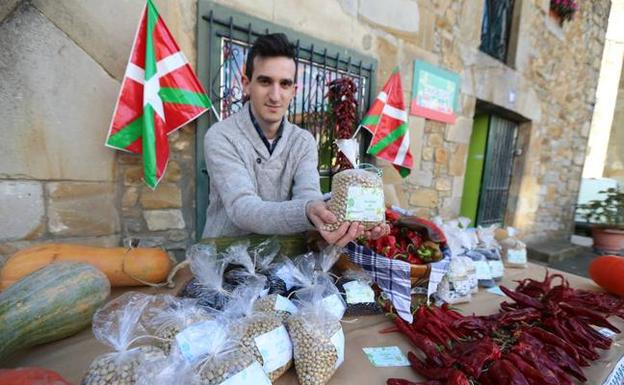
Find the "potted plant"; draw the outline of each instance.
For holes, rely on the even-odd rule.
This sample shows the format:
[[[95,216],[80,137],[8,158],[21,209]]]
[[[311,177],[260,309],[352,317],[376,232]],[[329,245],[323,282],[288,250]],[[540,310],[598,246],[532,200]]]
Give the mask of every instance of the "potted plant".
[[[578,3],[574,0],[550,0],[550,16],[559,21],[560,25],[565,21],[569,21],[573,19],[574,15],[578,9]]]
[[[591,226],[592,235],[595,251],[601,254],[624,255],[624,189],[610,188],[599,193],[605,194],[605,198],[601,200],[593,200],[585,204],[579,206],[581,212]]]

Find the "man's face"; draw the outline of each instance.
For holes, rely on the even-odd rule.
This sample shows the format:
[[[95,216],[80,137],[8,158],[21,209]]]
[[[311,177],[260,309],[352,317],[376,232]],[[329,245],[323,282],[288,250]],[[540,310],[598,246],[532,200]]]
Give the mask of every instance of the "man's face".
[[[244,75],[242,80],[245,94],[249,96],[254,115],[258,120],[268,124],[274,124],[280,122],[286,112],[291,100],[295,96],[296,87],[294,82],[295,72],[295,64],[293,59],[285,57],[255,57],[252,79],[248,79]]]

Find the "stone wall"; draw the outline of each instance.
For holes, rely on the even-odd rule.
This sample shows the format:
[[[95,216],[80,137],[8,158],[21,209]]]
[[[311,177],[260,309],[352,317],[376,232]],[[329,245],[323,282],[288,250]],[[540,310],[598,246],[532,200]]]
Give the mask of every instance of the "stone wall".
[[[618,180],[620,184],[624,186],[624,67],[623,67],[620,79],[619,86],[613,119],[606,162],[604,172],[604,177],[611,178]]]
[[[384,165],[388,199],[425,216],[455,217],[459,212],[467,153],[477,99],[496,105],[528,120],[519,128],[524,154],[517,159],[508,211],[509,223],[520,228],[527,240],[570,233],[572,208],[578,190],[610,1],[583,2],[575,20],[560,26],[548,16],[548,0],[517,0],[511,57],[508,66],[479,51],[483,0],[384,0],[304,0],[216,0],[223,5],[363,53],[378,59],[378,87],[384,83],[395,65],[400,64],[406,100],[411,96],[413,61],[418,58],[462,74],[461,96],[457,122],[451,126],[410,116],[410,133],[415,166],[411,176],[403,181],[391,167]],[[172,156],[165,178],[156,191],[148,190],[141,181],[141,158],[107,149],[103,145],[139,17],[144,1],[46,0],[8,0],[0,8],[0,47],[10,60],[0,60],[3,141],[0,146],[0,256],[30,244],[52,240],[114,245],[139,240],[146,245],[160,245],[179,252],[192,241],[195,231],[194,194],[195,130],[192,124],[170,137]],[[196,64],[196,0],[177,1],[155,0],[155,4],[192,65]]]

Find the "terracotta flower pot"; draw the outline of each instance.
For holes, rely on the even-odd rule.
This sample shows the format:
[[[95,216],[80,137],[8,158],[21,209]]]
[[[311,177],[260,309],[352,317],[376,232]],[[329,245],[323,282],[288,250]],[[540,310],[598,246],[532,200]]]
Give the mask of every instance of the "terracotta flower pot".
[[[624,230],[600,227],[592,227],[592,237],[594,242],[593,247],[598,254],[605,255],[607,254],[624,256]]]

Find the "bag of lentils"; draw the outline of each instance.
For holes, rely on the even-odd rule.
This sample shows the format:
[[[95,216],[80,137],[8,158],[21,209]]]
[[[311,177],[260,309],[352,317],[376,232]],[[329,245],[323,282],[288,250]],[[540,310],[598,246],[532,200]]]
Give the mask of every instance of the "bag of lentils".
[[[345,270],[336,284],[338,289],[343,295],[346,305],[345,316],[357,316],[383,313],[382,309],[375,299],[375,293],[373,289],[373,280],[366,272],[359,270]]]
[[[310,297],[306,300],[298,300],[299,312],[288,318],[287,322],[288,330],[293,344],[295,368],[300,385],[323,385],[327,383],[344,360],[345,337],[340,322],[340,318],[335,313],[328,311],[323,301],[323,287],[317,286],[316,291],[310,292]]]
[[[250,351],[263,368],[270,380],[274,381],[287,371],[292,365],[292,344],[287,331],[280,318],[270,313],[254,311],[254,304],[263,289],[265,281],[257,280],[244,287],[240,285],[233,293],[233,297],[224,310],[225,316],[231,319],[236,331],[240,336],[240,341],[243,347]]]
[[[195,244],[188,249],[186,257],[190,265],[190,269],[194,276],[187,284],[181,292],[180,297],[197,298],[199,306],[219,310],[229,301],[233,287],[225,282],[223,276],[227,262],[222,256],[218,255],[214,245],[206,244]]]
[[[146,326],[152,335],[157,339],[156,346],[163,350],[168,355],[176,335],[187,327],[201,321],[213,319],[215,314],[204,309],[197,305],[197,300],[185,298],[178,298],[168,295],[157,295],[153,302],[153,306],[146,310],[144,320]]]
[[[140,366],[151,361],[156,361],[165,357],[164,352],[156,347],[152,346],[142,346],[131,348],[134,343],[143,338],[149,337],[145,329],[140,322],[142,314],[151,301],[152,297],[136,292],[129,292],[111,301],[101,308],[94,314],[92,327],[94,335],[99,341],[112,347],[116,351],[97,356],[89,367],[86,374],[82,380],[80,385],[135,385],[137,381],[137,373]]]
[[[380,172],[369,171],[364,169],[350,169],[339,172],[333,177],[331,197],[328,203],[329,210],[337,216],[337,222],[332,224],[327,224],[323,227],[325,231],[335,231],[343,222],[360,222],[368,230],[385,222],[385,208],[383,188],[383,184]]]
[[[213,320],[199,322],[188,327],[176,336],[170,357],[169,365],[162,368],[172,374],[177,369],[180,376],[190,379],[189,383],[193,385],[212,385],[249,384],[268,385],[272,384],[262,367],[254,358],[253,354],[246,348],[241,345],[240,337],[235,331],[235,326],[228,317],[219,317]],[[177,381],[174,374],[167,376],[167,373],[161,373],[161,377],[170,378],[173,382],[158,385],[186,384],[187,382]],[[154,385],[154,383],[146,383],[145,385]]]

